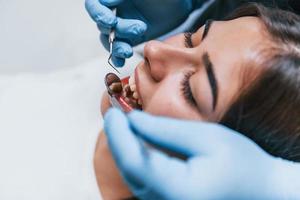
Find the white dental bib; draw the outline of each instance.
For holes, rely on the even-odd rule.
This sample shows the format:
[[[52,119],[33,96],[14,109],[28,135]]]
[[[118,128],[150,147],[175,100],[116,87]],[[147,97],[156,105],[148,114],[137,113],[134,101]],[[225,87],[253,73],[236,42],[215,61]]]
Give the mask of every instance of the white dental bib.
[[[0,168],[0,200],[7,200],[81,200],[98,200],[102,199],[98,188],[94,171],[93,158],[98,135],[102,127],[102,120],[100,112],[100,102],[104,87],[103,75],[111,69],[105,65],[107,59],[101,58],[75,68],[48,74],[25,74],[10,76],[0,76],[0,157],[1,161]]]

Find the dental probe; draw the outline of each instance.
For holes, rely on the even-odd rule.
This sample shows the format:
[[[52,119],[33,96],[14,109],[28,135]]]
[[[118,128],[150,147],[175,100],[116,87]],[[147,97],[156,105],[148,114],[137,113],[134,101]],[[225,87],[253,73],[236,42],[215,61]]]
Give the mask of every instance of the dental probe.
[[[109,54],[108,63],[114,70],[120,74],[120,73],[114,66],[112,62],[112,57],[113,43],[115,39],[115,30],[113,28],[110,30],[109,39],[108,37],[109,41]],[[115,7],[112,11],[115,16],[116,14],[116,9]]]

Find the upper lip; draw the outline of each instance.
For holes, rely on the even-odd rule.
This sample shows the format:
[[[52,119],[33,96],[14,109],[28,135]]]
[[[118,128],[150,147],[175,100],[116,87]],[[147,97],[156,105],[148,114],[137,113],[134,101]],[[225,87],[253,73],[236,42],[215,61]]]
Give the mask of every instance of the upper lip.
[[[147,96],[149,96],[149,92],[151,93],[149,86],[150,85],[155,81],[152,77],[151,75],[149,63],[147,59],[145,59],[145,60],[139,63],[134,72],[135,74],[135,78],[136,90],[139,96],[139,100],[141,101],[143,110],[147,99]],[[142,82],[140,82],[140,78],[142,77]]]
[[[142,101],[140,90],[139,83],[138,71],[138,67],[137,66],[134,72],[135,74],[134,78],[135,77],[136,90],[139,95],[140,100]]]

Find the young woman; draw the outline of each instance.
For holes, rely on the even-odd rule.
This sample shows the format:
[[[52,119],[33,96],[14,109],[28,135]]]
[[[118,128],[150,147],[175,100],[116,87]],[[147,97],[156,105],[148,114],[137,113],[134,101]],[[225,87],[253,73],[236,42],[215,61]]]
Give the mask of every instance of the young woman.
[[[299,137],[300,133],[300,18],[289,12],[267,8],[257,4],[250,4],[239,9],[231,16],[224,21],[207,20],[205,24],[194,33],[181,34],[168,39],[164,42],[150,41],[145,45],[144,54],[145,59],[136,67],[133,84],[144,111],[152,114],[192,120],[203,120],[223,124],[249,137],[272,155],[295,161],[300,161],[300,141]],[[120,199],[130,197],[130,193],[120,177],[112,159],[106,143],[104,134],[100,134],[94,158],[94,163],[98,184],[104,199]],[[110,106],[106,95],[104,95],[102,103],[102,113]]]

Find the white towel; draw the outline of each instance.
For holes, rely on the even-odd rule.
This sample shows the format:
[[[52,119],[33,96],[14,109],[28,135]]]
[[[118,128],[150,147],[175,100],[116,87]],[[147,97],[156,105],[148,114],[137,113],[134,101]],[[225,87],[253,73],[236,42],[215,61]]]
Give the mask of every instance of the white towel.
[[[97,200],[101,199],[97,185],[93,167],[93,158],[96,141],[102,125],[102,120],[100,114],[100,102],[104,87],[103,77],[109,70],[105,57],[75,68],[48,74],[24,74],[13,76],[0,76],[0,200],[7,200]],[[132,68],[136,62],[128,62]]]

